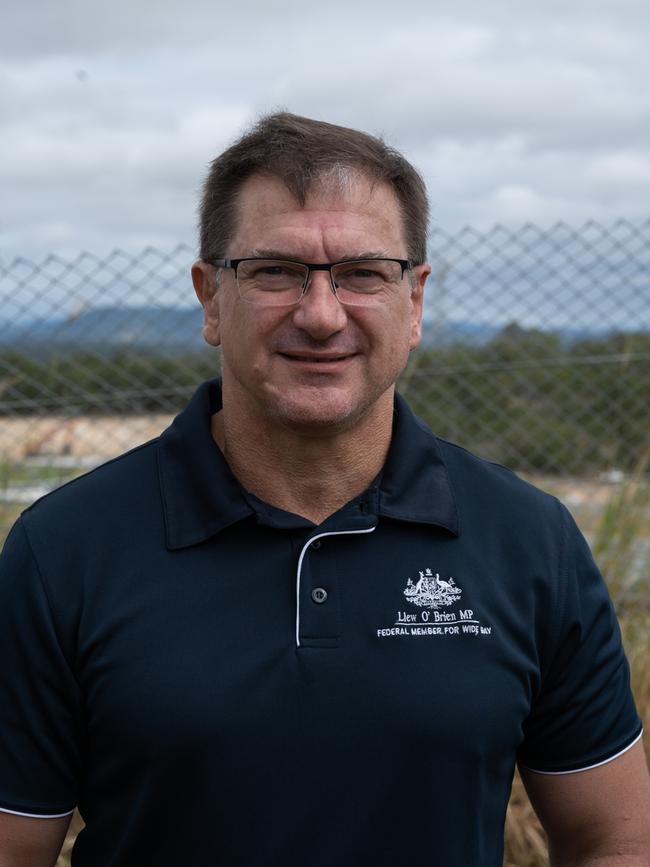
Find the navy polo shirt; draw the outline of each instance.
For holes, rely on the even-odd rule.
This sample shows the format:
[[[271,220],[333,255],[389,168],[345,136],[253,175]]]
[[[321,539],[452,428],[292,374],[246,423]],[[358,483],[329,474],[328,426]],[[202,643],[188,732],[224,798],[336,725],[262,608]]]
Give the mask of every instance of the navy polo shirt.
[[[261,503],[235,480],[210,434],[210,415],[220,408],[219,383],[205,383],[163,436],[70,483],[36,503],[20,517],[4,547],[0,573],[0,810],[39,816],[65,815],[78,805],[86,824],[71,856],[74,867],[213,865],[228,867],[350,867],[404,864],[479,867],[502,864],[504,817],[516,760],[541,773],[563,773],[598,765],[628,748],[641,734],[616,621],[604,586],[582,537],[562,505],[504,470],[437,438],[396,398],[393,439],[386,464],[375,484],[320,525]]]

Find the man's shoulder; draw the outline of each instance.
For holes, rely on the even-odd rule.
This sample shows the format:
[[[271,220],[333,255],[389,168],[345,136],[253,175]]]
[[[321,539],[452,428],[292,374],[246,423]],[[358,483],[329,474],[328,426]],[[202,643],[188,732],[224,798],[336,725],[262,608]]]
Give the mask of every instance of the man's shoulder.
[[[104,520],[117,510],[121,513],[142,506],[143,502],[159,496],[157,465],[157,446],[159,441],[158,437],[126,452],[69,481],[35,501],[23,514],[28,517],[28,522],[44,523],[51,527],[69,526],[87,521]]]
[[[395,478],[408,480],[409,491],[414,487],[427,496],[433,491],[438,501],[444,499],[453,504],[462,522],[464,513],[480,508],[484,515],[507,511],[515,516],[518,512],[553,515],[557,517],[559,509],[558,499],[522,478],[509,468],[479,455],[456,443],[439,436],[423,418],[419,417],[401,395],[396,395],[395,445],[387,463],[392,484]]]
[[[437,436],[437,442],[454,491],[461,508],[466,508],[471,504],[483,508],[505,512],[514,516],[522,515],[543,516],[556,519],[562,508],[556,497],[530,482],[524,479],[512,470],[498,463],[481,457],[461,446]]]

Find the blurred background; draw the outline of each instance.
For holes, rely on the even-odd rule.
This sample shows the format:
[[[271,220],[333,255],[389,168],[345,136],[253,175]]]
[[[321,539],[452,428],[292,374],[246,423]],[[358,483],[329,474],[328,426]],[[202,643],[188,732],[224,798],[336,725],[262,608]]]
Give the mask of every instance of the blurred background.
[[[101,4],[78,0],[27,0],[3,10],[0,53],[0,537],[27,504],[68,479],[160,433],[202,380],[218,374],[219,356],[200,340],[201,315],[188,275],[196,251],[196,212],[200,186],[211,159],[263,112],[283,109],[382,135],[417,166],[426,180],[432,204],[429,281],[423,341],[399,384],[403,393],[437,433],[514,469],[567,502],[589,540],[619,609],[641,712],[650,708],[650,680],[646,673],[650,635],[650,58],[647,48],[650,8],[644,0],[587,0],[532,2],[458,0],[446,10],[421,2],[312,5],[280,0],[271,5],[245,0],[231,6],[202,0]],[[509,812],[507,864],[523,867],[546,864],[543,837],[517,782]]]

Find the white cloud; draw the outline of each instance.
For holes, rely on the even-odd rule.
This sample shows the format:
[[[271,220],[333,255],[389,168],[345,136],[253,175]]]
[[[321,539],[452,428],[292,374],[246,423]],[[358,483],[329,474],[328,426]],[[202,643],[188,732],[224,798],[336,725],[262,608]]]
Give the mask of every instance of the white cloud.
[[[628,196],[644,196],[646,201],[650,203],[650,152],[643,152],[627,150],[609,152],[595,158],[589,162],[585,173],[587,181],[603,194],[619,199]]]
[[[0,33],[0,133],[4,147],[0,170],[0,256],[49,249],[136,247],[145,240],[163,245],[193,239],[196,203],[201,178],[211,158],[260,112],[278,107],[379,133],[406,153],[422,170],[430,188],[435,218],[442,225],[647,215],[650,138],[650,60],[644,43],[650,16],[646,0],[549,0],[545,3],[460,0],[447,15],[424,3],[344,3],[340,0],[315,9],[293,0],[265,4],[244,0],[228,8],[207,0],[99,4],[83,0],[28,0],[7,10]]]

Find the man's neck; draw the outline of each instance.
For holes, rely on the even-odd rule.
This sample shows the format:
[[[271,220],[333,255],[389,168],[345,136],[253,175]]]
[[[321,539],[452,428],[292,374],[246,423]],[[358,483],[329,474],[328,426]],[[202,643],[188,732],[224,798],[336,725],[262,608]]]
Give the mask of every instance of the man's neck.
[[[383,466],[390,443],[392,427],[392,394],[389,411],[370,412],[351,428],[334,433],[305,433],[282,426],[255,425],[237,413],[223,410],[212,417],[212,434],[233,473],[244,488],[268,504],[299,515],[319,524],[345,504],[368,488]]]

